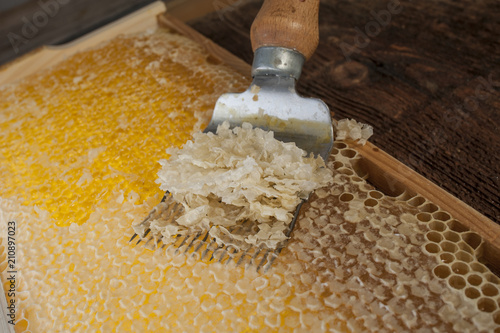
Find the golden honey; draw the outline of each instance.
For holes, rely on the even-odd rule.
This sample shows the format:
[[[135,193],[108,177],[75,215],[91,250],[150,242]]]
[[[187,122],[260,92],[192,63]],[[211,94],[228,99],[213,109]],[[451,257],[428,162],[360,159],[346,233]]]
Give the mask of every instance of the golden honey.
[[[167,147],[179,146],[207,122],[216,99],[223,92],[244,90],[247,80],[226,67],[212,63],[200,46],[178,35],[160,30],[150,33],[120,37],[93,49],[82,52],[43,72],[0,90],[0,236],[0,267],[4,288],[8,289],[7,238],[9,221],[16,222],[16,332],[353,332],[426,332],[434,330],[445,332],[498,332],[500,328],[500,280],[479,260],[484,242],[446,212],[424,198],[407,192],[397,197],[386,196],[357,174],[358,153],[346,143],[337,141],[328,165],[334,175],[334,185],[317,191],[303,208],[290,243],[266,273],[200,258],[200,254],[186,255],[172,247],[154,252],[128,243],[134,223],[139,223],[160,200],[162,193],[154,182]]]
[[[154,182],[159,168],[158,159],[165,156],[165,147],[182,145],[207,118],[220,91],[241,89],[244,79],[214,65],[210,70],[202,71],[208,65],[205,55],[195,52],[190,59],[179,61],[179,52],[189,53],[194,44],[175,48],[181,42],[177,36],[165,42],[156,34],[134,38],[117,38],[105,48],[81,53],[63,62],[53,69],[36,75],[16,85],[6,86],[1,90],[2,110],[0,128],[0,173],[5,176],[0,192],[0,197],[20,199],[25,205],[34,206],[47,211],[59,226],[84,223],[94,211],[108,201],[113,191],[121,191],[126,198],[132,192],[138,194],[138,202],[161,195],[161,191]],[[135,47],[143,43],[151,43],[146,47]]]

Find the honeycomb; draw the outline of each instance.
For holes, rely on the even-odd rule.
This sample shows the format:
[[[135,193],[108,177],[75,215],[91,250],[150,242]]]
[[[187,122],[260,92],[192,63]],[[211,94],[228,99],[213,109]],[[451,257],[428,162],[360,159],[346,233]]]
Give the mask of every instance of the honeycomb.
[[[24,204],[48,211],[55,223],[61,226],[68,226],[72,223],[83,224],[96,209],[104,207],[111,197],[112,191],[120,191],[125,198],[131,193],[138,193],[138,202],[163,195],[154,181],[160,167],[158,160],[165,155],[165,147],[182,145],[204,123],[208,123],[214,103],[222,91],[237,91],[245,88],[246,80],[223,66],[213,64],[200,46],[177,35],[157,32],[133,37],[119,37],[103,48],[78,54],[60,64],[54,69],[37,74],[18,84],[5,86],[0,89],[0,173],[3,184],[0,188],[0,197],[15,198]]]
[[[358,173],[360,157],[353,144],[337,141],[327,164],[334,174],[334,185],[317,190],[303,207],[291,240],[266,273],[231,262],[203,259],[197,251],[187,255],[173,247],[155,251],[129,244],[133,224],[141,221],[158,202],[161,192],[153,185],[165,147],[180,145],[206,121],[206,114],[219,93],[244,85],[245,79],[210,61],[200,48],[182,37],[162,31],[141,35],[125,36],[70,58],[55,68],[17,84],[2,88],[0,103],[0,174],[2,181],[0,188],[0,268],[4,290],[9,289],[7,251],[8,221],[16,221],[16,332],[412,332],[500,332],[500,280],[480,261],[484,241],[445,211],[421,196],[409,193],[393,197],[380,192]],[[186,64],[195,64],[196,71]]]

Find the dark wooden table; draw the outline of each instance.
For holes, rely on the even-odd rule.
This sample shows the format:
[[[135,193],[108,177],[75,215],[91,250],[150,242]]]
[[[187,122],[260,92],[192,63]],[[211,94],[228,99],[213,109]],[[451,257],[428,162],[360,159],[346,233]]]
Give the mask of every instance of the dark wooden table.
[[[372,142],[494,221],[500,223],[499,158],[500,144],[500,3],[496,0],[464,0],[459,2],[450,0],[369,0],[363,1],[329,0],[321,2],[320,20],[320,43],[316,53],[305,66],[298,89],[301,94],[321,98],[327,103],[337,119],[349,117],[372,125],[375,130]],[[41,45],[64,42],[127,13],[152,1],[148,0],[115,0],[111,1],[81,0],[65,0],[56,13],[29,38],[22,35],[26,19],[32,23],[36,13],[42,10],[38,1],[31,1],[25,5],[0,14],[0,63],[5,63],[24,53]],[[191,26],[247,62],[251,63],[252,55],[249,38],[249,28],[261,4],[258,0],[241,0],[229,6],[235,0],[207,0],[216,11],[188,22]],[[10,32],[26,39],[19,42],[17,53],[8,37]]]
[[[55,45],[65,43],[83,35],[138,9],[155,0],[112,0],[108,1],[90,0],[30,0],[22,4],[0,13],[0,65],[4,64],[35,49],[44,45]]]

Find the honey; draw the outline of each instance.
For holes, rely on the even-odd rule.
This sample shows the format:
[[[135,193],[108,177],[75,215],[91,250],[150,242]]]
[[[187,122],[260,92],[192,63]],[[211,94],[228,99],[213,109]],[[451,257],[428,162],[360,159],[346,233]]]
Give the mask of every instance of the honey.
[[[60,226],[86,222],[92,213],[109,201],[113,191],[119,191],[126,197],[132,192],[138,194],[138,202],[161,196],[161,191],[154,182],[159,168],[158,159],[166,157],[164,148],[181,145],[207,120],[220,91],[231,91],[242,89],[245,80],[221,66],[211,65],[206,62],[207,57],[195,43],[178,46],[184,41],[174,34],[166,41],[157,33],[133,38],[119,37],[104,48],[81,53],[61,63],[54,69],[37,74],[18,84],[4,87],[0,91],[1,100],[0,147],[0,175],[4,175],[0,193],[0,197],[20,199],[26,206],[35,206],[50,213],[52,219]],[[182,52],[191,53],[191,59],[180,59]],[[148,47],[139,47],[148,42]]]
[[[500,332],[500,280],[480,261],[483,240],[433,203],[416,194],[404,193],[394,198],[377,190],[356,172],[361,157],[348,143],[337,141],[327,164],[334,176],[334,185],[317,190],[303,207],[291,240],[266,273],[225,261],[202,259],[199,253],[184,254],[185,245],[179,249],[172,246],[154,251],[127,242],[133,233],[132,225],[139,223],[164,195],[154,182],[167,147],[180,146],[207,122],[216,99],[223,91],[243,91],[248,81],[226,67],[212,63],[202,48],[187,39],[166,31],[158,31],[121,37],[70,58],[53,68],[0,90],[0,236],[0,268],[4,290],[8,285],[7,248],[8,221],[16,222],[16,332],[371,332]]]

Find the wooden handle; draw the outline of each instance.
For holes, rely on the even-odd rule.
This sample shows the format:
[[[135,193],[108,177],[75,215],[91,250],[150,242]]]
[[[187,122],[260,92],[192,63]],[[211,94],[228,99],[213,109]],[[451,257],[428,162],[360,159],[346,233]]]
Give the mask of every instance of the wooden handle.
[[[319,42],[318,14],[319,8],[319,0],[265,0],[251,27],[251,39],[253,51],[262,46],[273,46],[289,48],[298,51],[308,59],[312,56]]]

